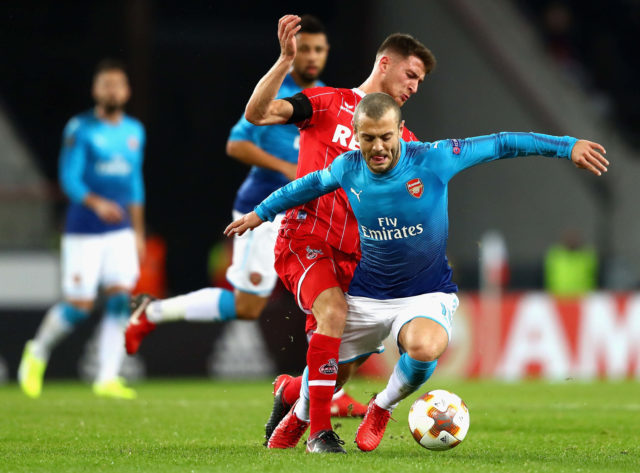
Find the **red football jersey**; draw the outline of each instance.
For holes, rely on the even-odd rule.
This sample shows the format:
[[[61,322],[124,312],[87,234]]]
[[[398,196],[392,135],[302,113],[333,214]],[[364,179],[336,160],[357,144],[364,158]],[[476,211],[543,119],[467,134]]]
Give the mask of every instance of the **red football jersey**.
[[[310,100],[313,112],[311,117],[297,124],[300,130],[300,145],[297,172],[298,178],[315,171],[323,169],[330,165],[336,157],[345,152],[360,148],[353,134],[352,122],[355,108],[365,94],[358,89],[341,89],[329,87],[314,87],[302,91]],[[358,226],[343,188],[336,191],[288,211],[281,227],[281,235],[288,236],[295,230],[296,235],[309,233],[325,240],[334,248],[343,252],[360,254]],[[405,127],[402,138],[406,141],[417,141],[416,136]]]

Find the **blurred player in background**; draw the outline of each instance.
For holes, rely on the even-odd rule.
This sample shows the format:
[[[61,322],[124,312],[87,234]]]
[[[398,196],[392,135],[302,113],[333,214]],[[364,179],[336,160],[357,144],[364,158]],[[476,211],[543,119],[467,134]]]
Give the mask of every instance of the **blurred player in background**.
[[[387,93],[368,94],[357,107],[353,126],[362,150],[344,153],[323,170],[306,175],[275,192],[252,212],[226,227],[225,234],[240,234],[273,218],[277,213],[341,188],[350,191],[348,197],[358,223],[361,240],[362,256],[349,287],[347,297],[349,313],[340,348],[340,361],[349,360],[383,350],[382,342],[391,331],[401,354],[385,389],[371,400],[367,413],[356,434],[356,445],[363,451],[373,451],[380,443],[392,411],[397,405],[429,379],[451,338],[452,319],[458,305],[457,290],[446,255],[448,232],[448,182],[458,173],[472,166],[498,159],[535,155],[569,159],[579,168],[586,169],[599,176],[608,170],[603,146],[589,141],[531,133],[503,133],[460,140],[444,140],[431,143],[409,143],[401,140],[404,124],[398,104]]]
[[[357,225],[344,190],[339,190],[288,211],[283,221],[276,245],[276,271],[301,308],[308,314],[307,332],[311,333],[307,355],[307,368],[302,378],[278,378],[272,414],[266,426],[267,447],[272,448],[286,448],[295,446],[310,421],[310,435],[306,445],[309,452],[344,452],[342,442],[332,428],[330,417],[330,404],[338,376],[338,352],[347,314],[345,295],[361,253]],[[277,93],[296,55],[295,35],[300,28],[298,15],[286,15],[280,19],[278,30],[281,53],[275,64],[258,83],[247,105],[245,116],[256,125],[295,123],[301,131],[300,152],[297,173],[298,177],[326,167],[340,154],[358,147],[353,131],[352,122],[355,108],[365,94],[375,92],[386,92],[401,106],[418,90],[425,77],[435,66],[435,57],[424,45],[409,35],[395,34],[388,37],[378,49],[372,73],[359,88],[343,89],[324,87],[307,89],[292,97],[277,99]],[[357,368],[367,357],[363,356],[340,367],[341,372]],[[281,421],[299,397],[295,414],[285,426]],[[415,136],[405,128],[404,140],[415,140]]]
[[[101,285],[106,297],[104,317],[101,324],[98,347],[99,367],[93,387],[95,395],[131,399],[137,394],[118,377],[124,356],[123,335],[129,313],[128,309],[130,293],[139,276],[139,259],[144,255],[144,188],[142,171],[145,130],[139,121],[125,114],[124,108],[130,96],[130,88],[125,68],[120,62],[107,59],[98,64],[93,80],[92,94],[96,104],[94,108],[72,118],[65,127],[59,166],[60,185],[70,201],[62,243],[62,279],[64,300],[49,309],[35,335],[25,346],[18,374],[20,384],[26,395],[36,398],[40,396],[45,369],[53,348],[81,322],[88,317]]]
[[[143,338],[159,324],[179,320],[199,322],[220,322],[233,319],[254,320],[260,316],[277,282],[278,277],[274,269],[274,246],[283,213],[272,223],[263,226],[255,232],[234,239],[232,264],[227,271],[227,278],[234,288],[234,292],[221,288],[206,288],[183,295],[161,300],[154,300],[145,294],[134,300],[132,317],[126,331],[126,347],[129,354],[136,353]],[[232,129],[226,148],[227,154],[253,167],[237,193],[233,210],[234,220],[253,210],[255,206],[271,193],[296,178],[300,135],[294,124],[263,127],[255,126],[242,117]],[[318,19],[310,15],[303,15],[300,21],[300,27],[295,36],[297,52],[278,90],[277,97],[289,97],[307,88],[325,85],[317,79],[323,71],[328,55],[329,45],[324,27]],[[364,416],[367,407],[354,400],[342,391],[333,395],[332,414],[339,416]]]

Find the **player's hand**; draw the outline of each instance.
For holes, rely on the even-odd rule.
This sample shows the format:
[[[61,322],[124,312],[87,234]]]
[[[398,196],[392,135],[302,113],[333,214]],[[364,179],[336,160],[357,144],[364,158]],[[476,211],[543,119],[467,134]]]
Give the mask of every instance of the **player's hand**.
[[[278,29],[278,36],[281,48],[281,57],[288,60],[293,60],[296,54],[297,49],[295,36],[300,29],[300,24],[301,18],[296,15],[285,15],[279,20]]]
[[[249,213],[244,215],[239,219],[235,221],[228,225],[224,231],[225,236],[230,237],[234,235],[240,236],[244,234],[247,230],[251,230],[257,227],[263,223],[263,220],[253,211]]]
[[[296,179],[297,169],[297,164],[294,163],[284,162],[281,171],[281,173],[291,181],[295,180]]]
[[[108,223],[119,223],[125,218],[125,212],[122,207],[115,202],[95,195],[90,201],[90,206],[98,216],[99,218]]]
[[[601,145],[597,143],[585,140],[578,140],[574,146],[571,155],[572,162],[579,168],[585,169],[598,176],[607,171],[607,167],[610,163],[604,156],[606,152],[605,148]]]

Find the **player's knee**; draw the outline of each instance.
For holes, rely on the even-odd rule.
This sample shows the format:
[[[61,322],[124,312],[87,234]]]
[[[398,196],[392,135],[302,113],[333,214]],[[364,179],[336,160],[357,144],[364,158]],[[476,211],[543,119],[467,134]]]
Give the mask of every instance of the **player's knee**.
[[[254,320],[258,319],[261,314],[263,307],[262,305],[258,305],[254,303],[245,302],[236,300],[236,315],[238,319],[247,320]]]
[[[314,311],[314,316],[316,317],[318,324],[318,331],[327,335],[337,337],[341,336],[346,323],[347,313],[347,308],[346,301],[343,305],[338,302],[326,305],[319,311]]]
[[[235,310],[236,318],[243,320],[255,320],[259,318],[268,301],[268,297],[264,297],[251,294],[242,291],[236,290],[234,294]]]
[[[108,296],[105,303],[105,307],[106,315],[109,317],[121,319],[125,319],[129,317],[129,305],[130,297],[128,293],[124,292],[116,292]]]
[[[72,325],[76,325],[82,322],[88,318],[92,307],[92,302],[80,303],[82,304],[71,302],[64,302],[60,304],[60,313],[62,318],[67,322]]]
[[[419,317],[411,321],[401,329],[398,339],[399,344],[409,356],[415,360],[426,362],[437,360],[447,348],[448,342],[448,335],[444,328],[431,320]]]
[[[442,354],[446,348],[446,345],[444,346],[436,341],[416,341],[415,343],[411,343],[408,347],[405,347],[406,353],[415,360],[426,362],[437,360]]]

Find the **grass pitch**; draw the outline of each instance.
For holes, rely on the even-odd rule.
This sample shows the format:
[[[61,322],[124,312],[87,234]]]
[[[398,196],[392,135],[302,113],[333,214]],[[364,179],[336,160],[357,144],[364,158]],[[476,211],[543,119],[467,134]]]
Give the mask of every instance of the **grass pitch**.
[[[347,443],[348,455],[307,455],[302,442],[295,450],[269,451],[262,446],[263,426],[271,406],[271,382],[228,382],[201,380],[149,381],[137,386],[139,399],[135,401],[115,401],[95,398],[88,385],[77,383],[46,383],[42,397],[36,401],[25,398],[15,384],[0,387],[0,472],[206,472],[213,471],[250,472],[435,472],[640,472],[640,382],[582,383],[573,381],[551,384],[536,382],[513,384],[432,380],[423,390],[442,388],[457,392],[470,408],[471,426],[466,440],[452,451],[430,452],[417,445],[409,432],[406,419],[410,405],[418,393],[405,400],[395,412],[380,447],[372,453],[361,453],[352,442],[359,422],[355,419],[336,419],[336,430]],[[350,392],[363,401],[383,387],[382,383],[359,380],[351,383]]]

